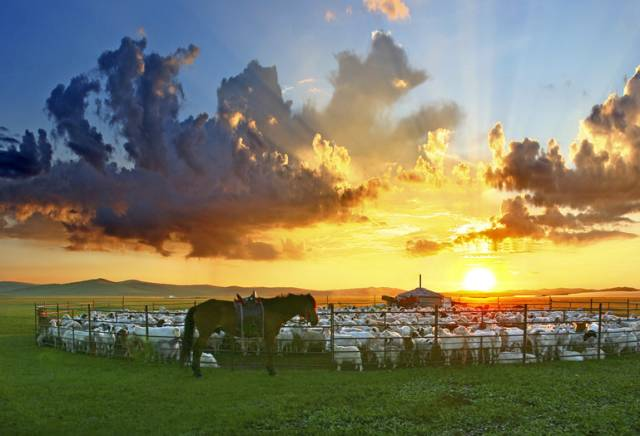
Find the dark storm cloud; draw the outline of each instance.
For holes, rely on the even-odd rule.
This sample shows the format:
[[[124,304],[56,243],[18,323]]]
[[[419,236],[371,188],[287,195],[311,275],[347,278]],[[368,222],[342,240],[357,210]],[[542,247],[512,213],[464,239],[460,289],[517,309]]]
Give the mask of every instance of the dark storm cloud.
[[[179,48],[173,55],[163,56],[153,53],[145,55],[146,39],[136,41],[130,38],[123,38],[119,49],[103,53],[98,60],[99,68],[106,78],[106,89],[109,95],[105,103],[111,110],[110,123],[119,128],[120,134],[127,140],[123,147],[140,168],[167,171],[168,147],[167,127],[176,123],[183,91],[177,77],[181,66],[191,64],[199,54],[199,49],[191,44],[188,48]]]
[[[38,138],[37,141],[33,133],[27,130],[23,136],[21,141],[9,136],[5,137],[0,137],[0,144],[4,144],[0,150],[0,177],[12,179],[30,177],[48,171],[51,165],[52,147],[47,138],[46,132],[41,129],[38,132]]]
[[[54,88],[46,102],[46,108],[56,125],[55,132],[67,138],[66,145],[79,157],[85,160],[98,169],[102,169],[113,150],[112,146],[104,143],[102,135],[95,127],[91,126],[85,115],[88,104],[87,100],[90,93],[97,93],[100,89],[100,83],[96,80],[89,80],[84,74],[73,78],[67,87],[61,84]]]
[[[269,260],[283,257],[300,258],[304,251],[301,244],[288,240],[272,242],[266,234],[269,230],[307,226],[322,221],[349,221],[363,218],[350,211],[385,187],[379,179],[371,179],[359,184],[350,184],[326,157],[318,156],[315,163],[302,162],[262,130],[262,124],[286,129],[279,133],[284,139],[287,127],[291,129],[291,137],[303,137],[292,127],[300,125],[289,112],[289,103],[283,102],[275,68],[266,68],[253,61],[241,75],[224,80],[219,89],[218,111],[214,115],[204,114],[178,119],[184,92],[177,78],[181,68],[192,63],[199,53],[197,47],[190,46],[166,56],[146,52],[146,40],[124,38],[117,49],[104,52],[99,58],[96,76],[80,75],[53,90],[47,102],[57,135],[80,159],[51,163],[51,149],[42,130],[37,142],[28,132],[19,147],[6,140],[8,148],[0,153],[0,213],[16,222],[2,228],[17,238],[34,232],[27,230],[40,220],[62,227],[72,250],[150,247],[165,255],[171,254],[167,244],[174,242],[189,244],[190,256]],[[102,133],[90,124],[86,115],[90,98],[96,98],[100,117],[107,120],[131,162],[124,166],[112,159],[114,148],[104,142]]]
[[[44,241],[61,242],[65,240],[66,236],[63,225],[39,213],[35,213],[28,218],[22,221],[13,223],[9,223],[4,217],[0,217],[0,237],[19,239],[27,239],[39,241]]]

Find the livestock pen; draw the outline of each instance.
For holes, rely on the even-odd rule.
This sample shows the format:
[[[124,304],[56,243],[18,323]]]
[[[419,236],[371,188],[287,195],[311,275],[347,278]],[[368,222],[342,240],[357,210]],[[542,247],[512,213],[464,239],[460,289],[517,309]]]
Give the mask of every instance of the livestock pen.
[[[319,324],[312,327],[300,319],[293,318],[284,325],[277,338],[276,365],[280,367],[309,368],[342,368],[345,363],[359,370],[404,366],[467,364],[529,363],[555,359],[577,361],[639,351],[640,322],[637,302],[628,300],[610,301],[554,301],[549,298],[522,304],[518,303],[479,306],[468,303],[457,303],[451,306],[408,309],[378,305],[331,303],[318,308]],[[140,357],[152,360],[175,361],[179,354],[186,310],[202,299],[135,300],[118,302],[94,300],[85,302],[34,303],[35,337],[39,345],[56,347],[72,352],[82,352],[98,356],[130,358]],[[260,338],[237,337],[231,332],[217,332],[210,338],[203,363],[207,366],[235,368],[257,367],[263,364],[264,348]]]

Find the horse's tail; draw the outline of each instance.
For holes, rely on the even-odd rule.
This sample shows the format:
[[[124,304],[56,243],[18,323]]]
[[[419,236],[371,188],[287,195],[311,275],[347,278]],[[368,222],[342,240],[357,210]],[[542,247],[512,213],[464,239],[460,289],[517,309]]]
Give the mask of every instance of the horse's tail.
[[[185,320],[185,325],[184,334],[182,340],[182,345],[180,359],[181,364],[184,365],[186,362],[192,349],[193,344],[194,328],[194,314],[196,307],[195,305],[188,310]]]

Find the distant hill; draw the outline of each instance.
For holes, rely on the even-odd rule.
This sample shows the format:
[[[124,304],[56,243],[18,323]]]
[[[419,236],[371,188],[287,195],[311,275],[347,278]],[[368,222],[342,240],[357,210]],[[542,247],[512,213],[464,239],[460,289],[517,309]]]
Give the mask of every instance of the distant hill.
[[[114,297],[127,296],[150,297],[208,297],[224,299],[232,299],[236,294],[247,295],[255,290],[260,296],[269,297],[289,293],[312,293],[318,301],[339,299],[346,302],[356,302],[366,300],[373,300],[374,296],[378,299],[383,295],[394,296],[405,289],[386,287],[370,287],[328,290],[314,290],[291,287],[260,287],[218,286],[206,284],[180,285],[148,282],[136,280],[114,281],[100,278],[76,282],[53,284],[37,284],[9,281],[0,281],[0,297],[52,297],[59,296]],[[457,292],[443,292],[444,295],[456,297],[495,297],[528,296],[545,297],[549,296],[594,297],[599,296],[640,297],[640,289],[628,287],[617,287],[605,289],[561,288],[549,289],[484,292],[461,291]]]
[[[0,281],[0,295],[6,292],[11,292],[16,291],[20,289],[28,287],[32,287],[33,285],[29,283],[20,282],[6,281]]]
[[[346,299],[360,299],[387,294],[394,295],[403,290],[395,288],[377,287],[331,290],[312,290],[293,287],[251,287],[229,286],[225,287],[205,284],[183,285],[166,284],[131,280],[116,282],[100,278],[85,281],[57,284],[34,284],[14,282],[0,282],[0,297],[25,297],[34,296],[43,297],[66,296],[111,296],[115,297],[124,296],[158,296],[195,297],[204,296],[225,299],[233,298],[236,294],[247,295],[255,290],[260,296],[269,297],[289,293],[306,293],[310,292],[318,299],[333,298],[337,296]]]

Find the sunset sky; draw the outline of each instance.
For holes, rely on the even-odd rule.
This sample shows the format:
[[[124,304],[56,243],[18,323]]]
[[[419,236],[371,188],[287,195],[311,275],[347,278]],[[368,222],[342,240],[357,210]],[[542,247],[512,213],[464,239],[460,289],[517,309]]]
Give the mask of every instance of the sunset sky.
[[[426,287],[450,292],[470,286],[469,271],[491,273],[497,290],[572,287],[640,286],[638,262],[640,224],[640,52],[639,1],[596,2],[370,0],[336,1],[297,1],[171,2],[166,1],[54,2],[7,1],[3,4],[0,85],[0,281],[65,282],[100,277],[112,280],[137,279],[156,282],[333,289],[370,286],[415,287],[420,272]]]

